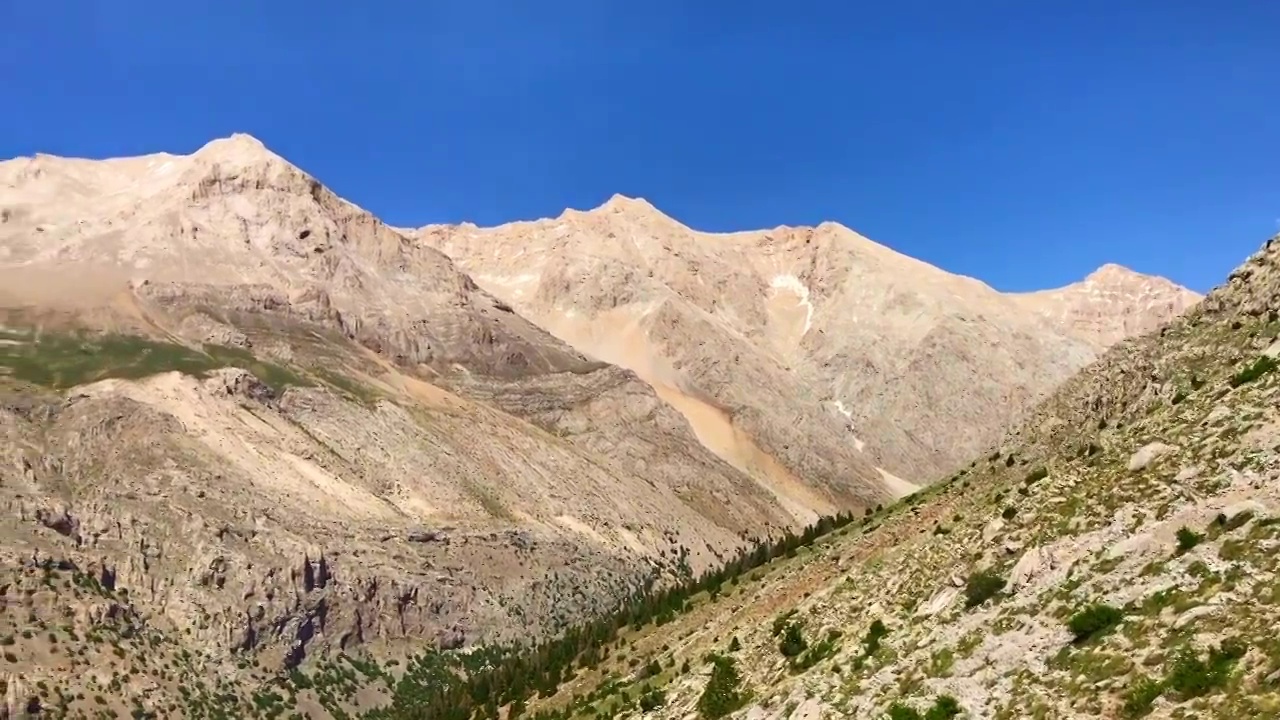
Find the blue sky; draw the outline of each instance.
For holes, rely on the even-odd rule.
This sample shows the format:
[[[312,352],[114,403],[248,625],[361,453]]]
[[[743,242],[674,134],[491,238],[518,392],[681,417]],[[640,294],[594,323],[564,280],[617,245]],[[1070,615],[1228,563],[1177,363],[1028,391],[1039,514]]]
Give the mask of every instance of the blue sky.
[[[1280,226],[1280,3],[1269,0],[1000,0],[794,3],[716,0],[581,0],[432,2],[47,0],[41,3],[0,0],[0,157],[46,152],[96,157],[159,151],[189,152],[213,137],[248,131],[343,195],[398,226],[469,220],[481,224],[556,215],[565,207],[595,207],[615,192],[642,197],[694,228],[728,230],[836,220],[908,254],[1011,290],[1065,285],[1108,260],[1169,277],[1199,290],[1210,288]]]

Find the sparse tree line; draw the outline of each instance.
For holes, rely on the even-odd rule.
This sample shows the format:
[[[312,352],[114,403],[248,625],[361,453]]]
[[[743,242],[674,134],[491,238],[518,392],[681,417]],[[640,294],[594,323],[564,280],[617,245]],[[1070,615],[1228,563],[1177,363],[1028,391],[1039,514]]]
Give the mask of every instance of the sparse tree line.
[[[538,697],[551,697],[578,669],[593,668],[608,657],[610,645],[617,640],[619,631],[629,626],[637,630],[649,624],[666,624],[688,609],[691,598],[702,592],[717,596],[723,585],[777,558],[793,556],[799,548],[808,546],[824,535],[855,522],[855,516],[847,512],[821,518],[798,533],[789,532],[777,538],[758,542],[723,565],[705,572],[700,576],[659,590],[652,580],[611,614],[567,629],[560,636],[533,646],[491,646],[467,652],[426,651],[412,658],[398,681],[382,670],[381,679],[392,688],[392,701],[386,706],[363,714],[369,720],[477,720],[500,717],[499,708],[508,707],[507,718],[530,717],[534,720],[556,720],[569,717],[574,709],[542,710],[527,716],[527,707]],[[705,702],[712,713],[744,701],[732,688],[737,674],[730,659],[713,659],[712,685],[723,689]],[[659,693],[641,699],[652,708],[664,701]],[[334,700],[325,705],[340,719],[347,716]]]

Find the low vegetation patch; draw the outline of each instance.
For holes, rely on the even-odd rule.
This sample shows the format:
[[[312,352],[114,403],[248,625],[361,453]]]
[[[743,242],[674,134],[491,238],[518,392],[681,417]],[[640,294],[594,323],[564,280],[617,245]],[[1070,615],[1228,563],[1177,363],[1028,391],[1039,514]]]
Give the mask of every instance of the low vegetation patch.
[[[1068,629],[1072,632],[1074,644],[1082,644],[1092,639],[1100,637],[1111,631],[1123,620],[1124,614],[1120,609],[1104,604],[1093,604],[1081,610],[1070,617],[1067,622]]]
[[[176,343],[157,341],[133,335],[61,332],[35,334],[28,341],[0,345],[0,372],[22,381],[58,390],[109,378],[138,379],[174,371],[201,378],[216,369],[230,366],[244,368],[278,391],[290,386],[302,386],[311,384],[297,373],[281,365],[261,360],[245,349],[208,344],[199,351]]]
[[[1005,588],[1007,581],[1003,577],[988,571],[980,571],[971,574],[967,579],[965,588],[966,608],[973,608],[978,606],[997,595]]]
[[[1177,544],[1177,551],[1179,555],[1187,553],[1201,543],[1204,539],[1204,535],[1196,532],[1184,526],[1179,529],[1176,534]]]
[[[638,700],[639,705],[641,710],[645,712],[651,712],[661,707],[665,704],[665,696],[663,690],[659,688],[651,688],[641,695]]]
[[[1164,692],[1164,686],[1162,682],[1146,676],[1141,676],[1133,683],[1123,697],[1122,711],[1125,717],[1132,718],[1140,718],[1150,713],[1153,703]]]
[[[1183,700],[1206,695],[1226,684],[1237,660],[1243,656],[1247,649],[1241,642],[1234,640],[1227,640],[1209,652],[1206,658],[1191,648],[1185,648],[1176,656],[1165,681],[1166,688]]]
[[[1264,355],[1256,359],[1254,363],[1232,376],[1229,382],[1230,386],[1234,388],[1254,381],[1261,377],[1274,371],[1280,363],[1272,357]]]
[[[828,630],[824,638],[816,644],[810,647],[791,662],[791,668],[793,672],[801,672],[810,668],[823,660],[833,656],[837,651],[842,633],[834,628]]]
[[[935,699],[935,703],[923,713],[911,706],[897,701],[889,707],[886,713],[887,720],[949,720],[960,715],[962,710],[957,700],[949,695],[944,695]]]
[[[1125,694],[1121,710],[1127,718],[1138,718],[1149,714],[1156,699],[1165,693],[1180,701],[1184,701],[1208,695],[1225,687],[1229,682],[1236,663],[1248,651],[1243,642],[1235,639],[1227,639],[1203,656],[1192,647],[1183,647],[1174,657],[1162,681],[1144,676],[1138,678]]]

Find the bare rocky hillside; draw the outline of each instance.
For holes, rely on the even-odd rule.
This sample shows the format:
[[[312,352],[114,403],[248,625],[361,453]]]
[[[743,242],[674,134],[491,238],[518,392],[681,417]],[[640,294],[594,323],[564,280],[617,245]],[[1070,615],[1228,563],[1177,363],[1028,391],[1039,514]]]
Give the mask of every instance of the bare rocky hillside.
[[[706,444],[735,465],[746,468],[745,453],[726,438],[725,421],[786,468],[805,478],[826,480],[859,457],[871,460],[901,492],[936,480],[994,441],[1023,411],[1118,340],[1153,329],[1188,308],[1199,296],[1166,280],[1108,265],[1071,287],[1034,293],[1002,294],[974,279],[953,275],[893,251],[836,224],[725,234],[699,233],[662,214],[645,201],[617,196],[590,212],[567,211],[558,218],[481,229],[471,225],[423,227],[414,235],[453,258],[478,284],[583,353],[631,369],[662,393],[698,397],[699,404],[682,409]],[[704,418],[708,402],[718,410],[715,419]],[[832,458],[833,464],[815,464],[813,457]]]

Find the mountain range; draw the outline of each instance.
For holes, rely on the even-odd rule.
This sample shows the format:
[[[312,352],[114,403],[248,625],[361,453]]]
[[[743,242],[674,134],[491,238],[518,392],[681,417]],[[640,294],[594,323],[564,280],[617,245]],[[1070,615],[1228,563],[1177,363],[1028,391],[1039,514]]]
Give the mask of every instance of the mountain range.
[[[1008,294],[900,254],[837,224],[722,234],[693,231],[642,200],[614,196],[598,208],[488,229],[467,225],[391,228],[246,135],[211,141],[192,154],[92,160],[44,155],[0,161],[0,494],[9,510],[0,528],[0,552],[28,618],[13,623],[23,638],[14,651],[22,682],[8,681],[11,709],[23,705],[32,679],[114,689],[105,703],[171,702],[191,672],[222,667],[243,686],[349,653],[404,660],[425,647],[476,647],[556,636],[655,589],[689,581],[769,541],[828,519],[874,516],[904,497],[919,497],[1002,443],[1063,383],[1128,338],[1152,333],[1197,304],[1201,297],[1166,280],[1107,265],[1070,287]],[[40,639],[63,631],[81,639],[105,626],[128,628],[129,652],[62,655]],[[181,655],[188,675],[124,667],[142,639]],[[92,707],[75,696],[59,707]]]

